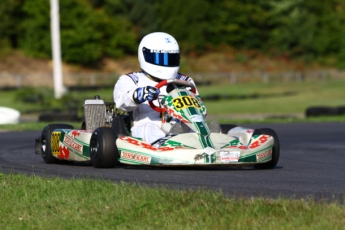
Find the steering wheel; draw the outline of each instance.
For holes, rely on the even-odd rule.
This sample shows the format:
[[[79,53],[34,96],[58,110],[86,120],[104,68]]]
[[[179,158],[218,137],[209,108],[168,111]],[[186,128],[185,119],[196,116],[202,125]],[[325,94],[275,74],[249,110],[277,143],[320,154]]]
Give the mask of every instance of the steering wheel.
[[[159,89],[164,86],[170,83],[187,86],[187,87],[191,87],[191,89],[190,91],[195,94],[196,94],[196,89],[195,85],[187,81],[180,80],[176,79],[172,79],[170,80],[164,80],[157,84],[155,87]],[[153,104],[153,101],[149,101],[149,104],[152,109],[160,113],[165,111],[166,110],[162,108]]]

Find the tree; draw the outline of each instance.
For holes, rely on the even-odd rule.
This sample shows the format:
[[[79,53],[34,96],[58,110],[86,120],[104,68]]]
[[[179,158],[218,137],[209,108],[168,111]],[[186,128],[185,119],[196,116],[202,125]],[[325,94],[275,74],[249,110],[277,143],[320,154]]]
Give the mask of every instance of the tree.
[[[0,49],[9,48],[17,48],[18,44],[18,38],[20,34],[22,29],[20,25],[21,25],[21,18],[23,18],[23,14],[22,7],[24,0],[8,0],[6,1],[0,1],[0,45]]]
[[[19,38],[19,47],[27,54],[36,57],[42,57],[46,58],[51,56],[51,47],[50,24],[50,8],[49,1],[25,0],[22,9],[24,13],[23,18],[21,25],[23,29],[22,33]]]
[[[212,36],[217,36],[215,35],[212,27],[217,25],[212,24],[217,7],[213,7],[212,2],[216,5],[218,1],[200,0],[191,0],[187,1],[181,0],[165,0],[157,3],[158,25],[161,31],[169,33],[175,37],[183,47],[183,51],[195,51],[200,53],[204,52],[207,45],[212,43]]]
[[[133,53],[136,46],[135,35],[131,29],[129,21],[125,18],[121,18],[117,20],[109,18],[103,10],[95,10],[88,0],[60,0],[60,17],[62,57],[65,62],[92,66],[97,64],[103,57],[111,57],[115,58],[120,57],[128,52]],[[22,38],[20,40],[20,46],[26,53],[36,57],[51,57],[50,16],[49,1],[31,0],[26,0],[23,7],[26,17],[23,23],[24,31]]]
[[[255,1],[251,0],[227,0],[220,3],[218,14],[219,18],[216,25],[212,25],[220,27],[218,33],[217,31],[219,41],[215,42],[231,45],[237,48],[259,49],[263,50],[267,48],[266,42],[269,38],[272,27],[271,21],[273,16],[270,14],[271,7],[268,1],[262,0]]]
[[[271,34],[271,45],[281,52],[287,52],[295,56],[308,56],[312,58],[319,56],[336,55],[339,51],[339,45],[342,39],[339,32],[343,30],[342,21],[339,13],[336,9],[340,1],[338,0],[321,1],[309,0],[284,0],[275,3],[273,10],[276,25]]]
[[[131,26],[132,26],[136,34],[138,42],[141,38],[149,33],[154,32],[158,30],[157,14],[155,4],[158,1],[154,0],[139,0],[141,1],[133,0],[104,0],[103,8],[104,8],[106,13],[112,18],[118,19],[119,17],[123,17],[127,18],[131,22]]]

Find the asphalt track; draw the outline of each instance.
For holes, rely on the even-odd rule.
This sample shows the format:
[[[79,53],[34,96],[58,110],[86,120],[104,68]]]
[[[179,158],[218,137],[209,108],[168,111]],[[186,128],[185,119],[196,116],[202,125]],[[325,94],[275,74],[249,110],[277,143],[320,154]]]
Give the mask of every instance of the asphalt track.
[[[193,188],[203,188],[221,191],[227,196],[254,197],[260,196],[274,198],[280,197],[293,198],[336,200],[344,202],[345,196],[345,123],[302,123],[300,124],[276,124],[242,125],[251,128],[269,127],[275,129],[280,139],[281,149],[280,159],[276,167],[271,170],[258,170],[250,167],[244,168],[230,168],[226,167],[212,168],[158,168],[125,166],[109,169],[95,169],[90,164],[52,165],[45,164],[41,156],[34,153],[34,137],[40,135],[40,131],[22,132],[0,132],[0,173],[22,173],[30,175],[51,176],[57,176],[65,178],[81,178],[86,177],[101,178],[115,182],[123,181],[141,183],[149,185],[164,185],[176,189]]]

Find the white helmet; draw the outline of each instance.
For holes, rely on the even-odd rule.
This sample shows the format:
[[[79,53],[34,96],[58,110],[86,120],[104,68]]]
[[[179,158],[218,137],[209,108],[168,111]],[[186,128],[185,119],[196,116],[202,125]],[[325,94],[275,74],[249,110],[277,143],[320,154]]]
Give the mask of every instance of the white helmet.
[[[175,79],[176,76],[179,70],[180,56],[179,46],[175,38],[167,33],[159,32],[155,32],[145,36],[141,41],[139,45],[138,52],[138,57],[141,69],[153,77],[163,80],[170,79]]]

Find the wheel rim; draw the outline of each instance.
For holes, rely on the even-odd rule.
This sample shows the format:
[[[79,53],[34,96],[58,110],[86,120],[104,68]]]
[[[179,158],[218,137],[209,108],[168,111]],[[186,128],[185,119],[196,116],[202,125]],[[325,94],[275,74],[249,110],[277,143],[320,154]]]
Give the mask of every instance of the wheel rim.
[[[91,156],[90,157],[92,158],[96,158],[98,154],[98,150],[99,146],[97,142],[96,138],[93,137],[91,140],[90,147]]]
[[[46,154],[47,143],[45,142],[47,142],[45,137],[43,134],[41,142],[41,147],[42,155],[45,156]]]

